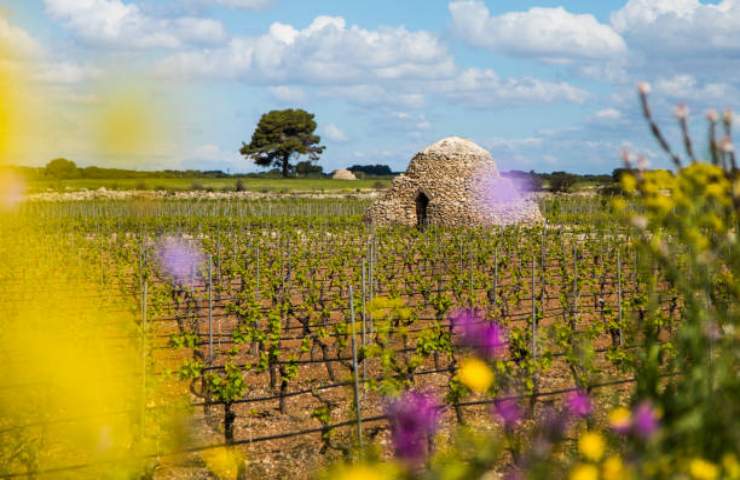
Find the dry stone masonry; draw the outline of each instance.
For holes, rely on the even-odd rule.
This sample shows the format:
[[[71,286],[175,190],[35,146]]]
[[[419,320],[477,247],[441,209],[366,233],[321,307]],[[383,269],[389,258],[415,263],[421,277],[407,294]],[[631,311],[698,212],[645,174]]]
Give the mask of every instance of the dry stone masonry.
[[[407,172],[395,178],[389,191],[367,210],[365,220],[376,225],[400,224],[414,226],[429,224],[448,226],[481,225],[506,225],[518,223],[541,223],[543,219],[533,195],[521,191],[511,180],[501,176],[490,153],[469,140],[457,137],[449,137],[434,143],[415,155],[409,165]]]
[[[349,181],[357,180],[356,176],[350,170],[346,169],[337,169],[333,174],[332,178],[336,180],[351,180]]]

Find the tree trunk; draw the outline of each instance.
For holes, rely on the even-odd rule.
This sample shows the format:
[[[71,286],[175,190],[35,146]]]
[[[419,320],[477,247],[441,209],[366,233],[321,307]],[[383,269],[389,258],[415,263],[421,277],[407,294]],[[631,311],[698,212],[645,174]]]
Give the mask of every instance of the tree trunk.
[[[290,162],[289,164],[290,156],[286,154],[283,158],[282,163],[282,173],[283,177],[287,177],[289,176],[289,172]]]

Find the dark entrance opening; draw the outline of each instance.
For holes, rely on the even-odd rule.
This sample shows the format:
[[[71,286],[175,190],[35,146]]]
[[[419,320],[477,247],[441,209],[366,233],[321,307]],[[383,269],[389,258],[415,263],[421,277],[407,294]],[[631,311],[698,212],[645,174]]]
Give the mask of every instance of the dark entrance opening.
[[[428,217],[428,212],[429,198],[421,191],[416,198],[417,228],[422,229],[426,228],[429,222]]]

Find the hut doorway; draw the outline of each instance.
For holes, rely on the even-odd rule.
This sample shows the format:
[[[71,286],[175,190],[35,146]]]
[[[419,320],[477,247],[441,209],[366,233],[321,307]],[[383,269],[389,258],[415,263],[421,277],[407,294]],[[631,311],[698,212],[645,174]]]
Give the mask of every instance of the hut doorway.
[[[428,211],[429,199],[425,193],[421,192],[416,196],[416,206],[417,224],[417,228],[423,229],[427,226],[429,222],[428,217]]]

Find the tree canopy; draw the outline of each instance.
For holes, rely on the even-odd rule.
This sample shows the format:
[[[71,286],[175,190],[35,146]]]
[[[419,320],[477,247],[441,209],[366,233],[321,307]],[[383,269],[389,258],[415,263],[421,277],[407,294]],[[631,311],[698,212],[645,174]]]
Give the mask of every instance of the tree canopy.
[[[393,174],[391,168],[387,165],[376,164],[378,165],[354,165],[348,169],[354,173],[363,173],[367,175],[380,176],[389,176]]]
[[[64,179],[79,177],[80,170],[74,162],[63,158],[57,158],[48,163],[45,168],[45,175],[60,179]]]
[[[301,109],[272,110],[262,116],[249,144],[244,143],[240,151],[246,158],[254,161],[257,165],[265,167],[274,166],[280,168],[285,178],[294,170],[290,160],[306,154],[310,162],[316,162],[326,147],[320,145],[321,139],[315,132],[317,125],[314,119],[314,115]]]

